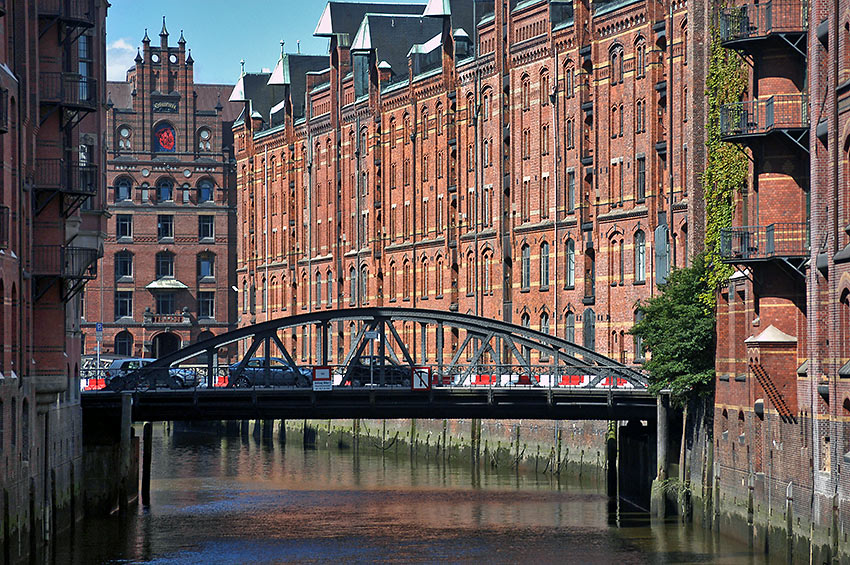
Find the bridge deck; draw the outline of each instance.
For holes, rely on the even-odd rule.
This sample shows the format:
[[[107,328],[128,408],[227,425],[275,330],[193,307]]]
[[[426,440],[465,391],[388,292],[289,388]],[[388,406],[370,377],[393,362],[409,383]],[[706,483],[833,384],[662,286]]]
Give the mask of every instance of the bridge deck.
[[[132,394],[132,417],[134,421],[288,419],[401,418],[446,418],[603,420],[656,419],[656,399],[645,390],[623,389],[597,389],[464,387],[436,388],[429,391],[415,391],[399,388],[346,388],[323,392],[289,388],[153,390],[140,393],[95,391],[83,393],[82,400],[83,414],[102,411],[120,411],[122,394]]]

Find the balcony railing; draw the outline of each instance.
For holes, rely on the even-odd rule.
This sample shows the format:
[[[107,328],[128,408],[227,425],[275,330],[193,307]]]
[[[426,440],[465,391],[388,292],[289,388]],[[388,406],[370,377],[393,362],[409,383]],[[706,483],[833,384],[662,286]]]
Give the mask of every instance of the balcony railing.
[[[188,312],[184,312],[171,314],[161,314],[153,313],[149,311],[145,311],[143,315],[143,325],[191,325],[191,318]]]
[[[67,22],[72,22],[85,25],[93,25],[96,16],[96,12],[94,0],[38,0],[38,5],[39,15],[43,17],[58,18]]]
[[[78,108],[94,110],[97,106],[98,96],[97,82],[95,78],[72,73],[48,72],[41,72],[40,77],[39,94],[42,103],[54,104]]]
[[[805,129],[809,127],[809,115],[808,96],[804,94],[790,95],[775,95],[770,98],[740,102],[723,105],[720,110],[720,128],[722,137],[735,137],[753,135],[762,135],[778,129]]]
[[[721,229],[720,252],[723,260],[729,262],[754,261],[781,258],[805,257],[809,255],[810,243],[809,226],[807,222],[786,223],[773,223],[766,226],[750,226]]]
[[[755,4],[751,4],[723,9],[719,14],[718,24],[721,41],[725,43],[736,41],[763,38],[772,34],[787,33],[804,33],[808,28],[807,9],[807,2],[803,0],[787,0],[783,1],[771,1]]]
[[[62,159],[36,158],[35,179],[38,190],[53,190],[76,195],[96,195],[98,191],[98,167],[94,165],[84,165],[76,163],[68,164]]]
[[[33,253],[33,261],[32,270],[34,275],[41,276],[56,276],[71,279],[93,279],[96,275],[96,263],[98,256],[98,249],[79,247],[64,247],[60,245],[34,245],[32,249]]]
[[[4,249],[8,247],[10,242],[10,227],[11,217],[10,208],[5,206],[0,206],[0,249]]]

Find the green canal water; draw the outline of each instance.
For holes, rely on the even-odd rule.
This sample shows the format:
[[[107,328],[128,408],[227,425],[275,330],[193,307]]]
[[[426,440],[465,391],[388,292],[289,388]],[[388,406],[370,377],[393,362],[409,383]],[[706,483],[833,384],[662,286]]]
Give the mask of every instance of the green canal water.
[[[489,468],[474,470],[469,463],[444,463],[440,458],[410,458],[408,450],[355,454],[351,450],[319,449],[305,450],[299,445],[280,445],[276,439],[265,442],[207,434],[169,433],[163,426],[154,426],[151,502],[126,515],[86,521],[53,547],[48,561],[58,564],[131,563],[177,564],[372,563],[615,563],[767,563],[766,557],[750,552],[745,545],[676,523],[652,525],[644,512],[609,504],[602,475],[590,470],[581,477],[561,477]]]

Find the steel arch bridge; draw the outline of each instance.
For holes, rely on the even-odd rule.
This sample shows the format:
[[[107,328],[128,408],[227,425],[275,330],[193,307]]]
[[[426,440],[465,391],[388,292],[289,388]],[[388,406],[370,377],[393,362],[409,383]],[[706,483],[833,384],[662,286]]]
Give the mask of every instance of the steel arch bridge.
[[[527,384],[564,385],[581,388],[613,387],[643,390],[647,389],[647,378],[643,373],[569,341],[532,329],[496,320],[440,310],[377,307],[319,311],[276,319],[240,328],[188,346],[149,365],[149,369],[163,369],[191,359],[205,358],[211,375],[216,354],[220,348],[242,341],[248,343],[242,360],[230,377],[237,378],[244,370],[247,362],[259,353],[267,368],[275,350],[294,368],[298,368],[297,355],[284,345],[287,330],[298,336],[297,328],[315,329],[316,359],[319,365],[330,366],[332,335],[337,334],[337,366],[341,374],[340,384],[353,384],[352,368],[369,346],[376,365],[375,374],[383,379],[385,360],[412,367],[430,365],[437,383],[454,386],[469,386],[477,384],[503,384],[508,375]],[[398,332],[400,323],[413,337],[413,343],[406,342]]]

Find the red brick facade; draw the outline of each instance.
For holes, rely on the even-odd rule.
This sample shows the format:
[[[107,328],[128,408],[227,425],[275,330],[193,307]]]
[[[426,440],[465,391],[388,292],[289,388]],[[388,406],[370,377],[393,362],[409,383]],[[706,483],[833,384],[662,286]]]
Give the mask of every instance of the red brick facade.
[[[752,70],[747,101],[727,111],[726,138],[741,143],[753,158],[748,185],[736,199],[735,227],[727,232],[725,258],[739,269],[719,295],[715,435],[715,471],[721,505],[730,509],[746,501],[748,477],[765,514],[783,505],[789,483],[793,484],[793,511],[818,526],[846,524],[850,501],[850,476],[842,471],[850,459],[850,311],[847,298],[850,293],[850,186],[847,151],[850,146],[850,4],[845,0],[789,1],[769,5],[743,4],[721,15],[721,32],[726,46],[751,56]]]
[[[85,353],[96,352],[95,322],[103,322],[102,352],[138,356],[160,356],[175,348],[231,329],[235,313],[233,232],[235,218],[234,179],[231,161],[233,110],[239,107],[226,101],[232,86],[195,84],[193,76],[194,61],[181,32],[177,46],[170,46],[164,21],[159,45],[152,45],[146,33],[142,48],[124,82],[109,82],[107,88],[109,110],[106,128],[108,234],[98,278],[87,286],[83,326]]]
[[[245,112],[234,128],[239,193],[238,280],[242,325],[307,311],[364,305],[436,308],[498,318],[550,332],[631,364],[641,359],[628,332],[634,321],[636,301],[655,293],[657,258],[682,267],[691,249],[689,225],[703,223],[688,216],[696,166],[687,146],[702,146],[702,129],[693,125],[693,75],[704,67],[688,65],[688,6],[676,2],[671,20],[667,3],[637,1],[566,4],[497,1],[472,3],[433,2],[410,14],[384,4],[379,11],[364,5],[356,22],[337,15],[334,1],[328,4],[315,33],[330,38],[330,57],[307,76],[290,76],[291,86],[306,83],[306,110],[299,114],[290,102],[284,119],[267,113],[260,99],[268,95],[267,74],[245,74],[233,97],[245,101]],[[316,355],[307,329],[304,334],[287,336],[293,350],[306,360]],[[349,332],[340,327],[332,338],[331,361],[338,362]],[[672,249],[668,254],[663,225],[672,225]]]
[[[105,216],[103,208],[104,150],[99,133],[105,126],[105,21],[108,2],[97,0],[44,0],[0,3],[0,131],[0,363],[0,480],[4,495],[0,552],[11,562],[18,562],[31,547],[39,547],[48,527],[52,535],[68,527],[81,511],[82,446],[79,373],[80,369],[80,289],[92,275],[103,246]],[[45,520],[53,518],[55,527]]]

